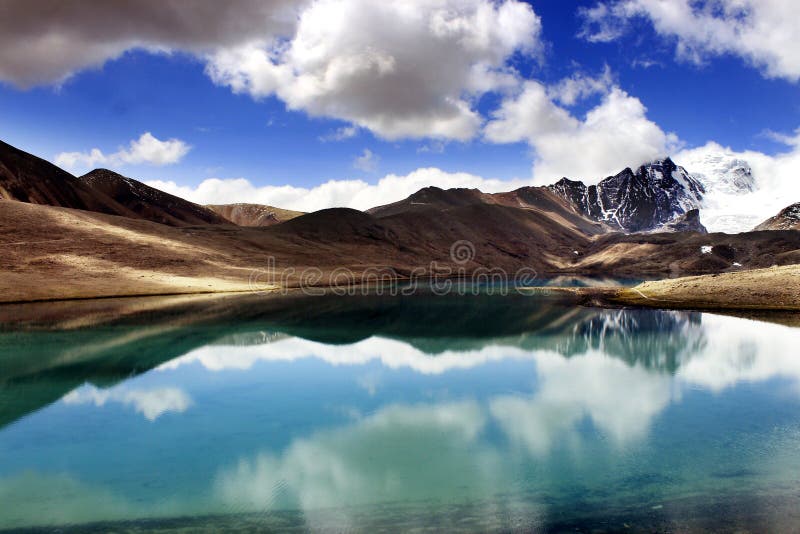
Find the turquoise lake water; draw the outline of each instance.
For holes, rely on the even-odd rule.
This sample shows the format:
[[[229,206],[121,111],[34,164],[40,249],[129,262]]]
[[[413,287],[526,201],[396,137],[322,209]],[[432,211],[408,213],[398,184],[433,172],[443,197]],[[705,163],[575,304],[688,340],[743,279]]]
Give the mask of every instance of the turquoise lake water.
[[[27,528],[66,531],[361,531],[626,531],[718,531],[783,532],[800,530],[800,328],[712,314],[642,310],[612,310],[570,306],[541,298],[508,295],[447,297],[337,297],[231,302],[213,314],[203,310],[143,315],[92,328],[0,330],[0,530]]]

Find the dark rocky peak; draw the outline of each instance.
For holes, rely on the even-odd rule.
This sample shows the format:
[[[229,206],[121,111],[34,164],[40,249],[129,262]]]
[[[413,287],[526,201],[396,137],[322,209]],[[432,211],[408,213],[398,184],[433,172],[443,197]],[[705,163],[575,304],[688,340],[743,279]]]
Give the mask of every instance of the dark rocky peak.
[[[408,197],[408,201],[419,203],[425,203],[451,205],[460,205],[472,203],[479,200],[482,194],[478,189],[458,188],[453,188],[445,190],[434,186],[430,186],[419,190]]]
[[[693,209],[680,216],[660,227],[655,231],[668,232],[690,232],[707,233],[707,230],[700,220],[699,213],[699,209]]]
[[[106,169],[96,169],[80,177],[80,181],[93,190],[108,196],[134,213],[140,218],[174,226],[205,224],[229,224],[230,222],[209,209],[181,198],[151,187],[139,181]]]
[[[651,231],[659,228],[692,210],[700,207],[704,191],[702,184],[670,159],[666,158],[642,165],[635,172],[628,168],[591,186],[564,178],[548,188],[566,200],[574,210],[595,220],[606,223],[625,232]]]

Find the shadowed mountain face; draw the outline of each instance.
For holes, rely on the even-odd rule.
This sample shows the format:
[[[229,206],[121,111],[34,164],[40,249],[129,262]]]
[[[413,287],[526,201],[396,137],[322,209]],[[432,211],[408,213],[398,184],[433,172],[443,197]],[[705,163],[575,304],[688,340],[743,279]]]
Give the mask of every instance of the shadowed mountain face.
[[[702,184],[668,158],[642,166],[635,172],[628,168],[616,175],[605,179],[596,185],[589,186],[564,178],[549,188],[568,202],[578,212],[594,220],[601,221],[616,229],[626,232],[634,232],[672,229],[662,227],[692,210],[699,208],[704,192]]]
[[[476,189],[456,188],[445,190],[431,186],[422,189],[403,200],[390,204],[369,209],[366,212],[379,218],[387,217],[411,211],[430,210],[444,211],[458,207],[489,203],[493,203],[492,196],[484,193]]]
[[[607,232],[608,228],[572,211],[564,201],[545,188],[529,187],[506,193],[486,194],[477,190],[459,189],[443,190],[430,186],[402,201],[368,210],[384,230],[383,235],[389,237],[403,249],[414,251],[417,255],[444,259],[442,252],[449,250],[453,243],[467,240],[475,249],[463,266],[470,267],[475,265],[515,269],[525,266],[546,272],[550,270],[549,264],[555,257],[571,261],[576,249],[586,248],[594,236]]]
[[[225,218],[204,207],[155,189],[137,181],[105,169],[97,169],[79,178],[44,160],[0,142],[0,199],[14,200],[28,203],[76,209],[151,221],[174,226],[209,224],[230,224]]]
[[[662,226],[661,230],[673,232],[690,232],[707,233],[707,230],[700,220],[699,213],[699,209],[692,209],[670,221]]]
[[[82,182],[69,173],[46,161],[0,141],[0,200],[15,200],[29,203],[63,207],[131,217],[136,217],[135,213],[103,193]]]
[[[765,221],[756,227],[753,231],[774,230],[800,230],[800,203],[795,203],[782,210],[779,214]]]
[[[96,169],[79,178],[82,182],[90,187],[92,191],[106,195],[127,208],[138,216],[143,219],[173,226],[210,224],[230,224],[229,220],[206,207],[196,204],[146,185],[136,180],[121,175],[106,169]]]
[[[537,220],[541,224],[544,218],[550,219],[551,227],[562,226],[578,234],[589,236],[609,231],[609,228],[575,212],[565,200],[544,187],[524,187],[511,192],[488,194],[475,189],[456,188],[445,190],[435,187],[426,187],[405,199],[388,205],[371,208],[366,212],[380,219],[388,219],[392,217],[413,215],[425,217],[426,214],[437,213],[443,218],[456,217],[472,208],[479,206],[486,210],[503,211],[502,208],[513,208],[522,210],[533,220]],[[481,221],[476,220],[474,224],[479,225]]]
[[[238,203],[236,204],[212,205],[205,206],[209,209],[228,220],[239,226],[250,227],[261,227],[270,226],[281,223],[304,214],[303,212],[282,209],[270,206],[257,204]]]

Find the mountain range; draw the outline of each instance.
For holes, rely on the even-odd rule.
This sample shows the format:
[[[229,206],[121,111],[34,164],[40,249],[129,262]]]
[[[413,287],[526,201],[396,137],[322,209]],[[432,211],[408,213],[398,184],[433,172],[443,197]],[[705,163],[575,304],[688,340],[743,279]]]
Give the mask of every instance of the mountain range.
[[[635,172],[628,168],[617,174],[588,187],[582,183],[563,178],[555,184],[547,187],[569,203],[574,210],[594,220],[602,221],[613,228],[627,233],[645,231],[670,230],[669,224],[693,210],[699,209],[702,205],[704,186],[668,158],[639,167]],[[692,230],[705,232],[705,228],[698,221]]]
[[[365,211],[336,208],[305,214],[267,206],[241,204],[200,206],[102,168],[77,178],[46,161],[5,144],[0,144],[0,221],[0,244],[6,253],[0,257],[5,301],[97,296],[251,289],[253,272],[266,273],[278,285],[327,284],[342,266],[355,273],[377,270],[397,276],[466,273],[481,269],[503,269],[510,274],[525,266],[543,276],[578,274],[641,278],[689,273],[709,273],[800,262],[800,232],[782,229],[729,235],[704,233],[698,214],[706,186],[668,159],[625,170],[592,186],[564,179],[549,187],[524,187],[510,192],[489,194],[473,189],[424,188],[406,199]],[[451,248],[458,242],[470,244],[466,257],[453,256]],[[319,270],[314,280],[303,280],[309,266]]]

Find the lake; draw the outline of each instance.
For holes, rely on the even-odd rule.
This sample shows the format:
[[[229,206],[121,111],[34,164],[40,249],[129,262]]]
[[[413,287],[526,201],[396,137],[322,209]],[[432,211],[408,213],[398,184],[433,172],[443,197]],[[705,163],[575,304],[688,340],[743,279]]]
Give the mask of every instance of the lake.
[[[37,318],[0,329],[0,528],[104,532],[254,530],[305,531],[681,531],[792,531],[800,522],[800,329],[781,324],[705,313],[579,307],[540,296],[500,296],[325,297],[173,299],[158,305],[132,306],[133,311],[117,318],[100,304],[81,320],[81,304],[49,304],[17,308],[21,315]]]

